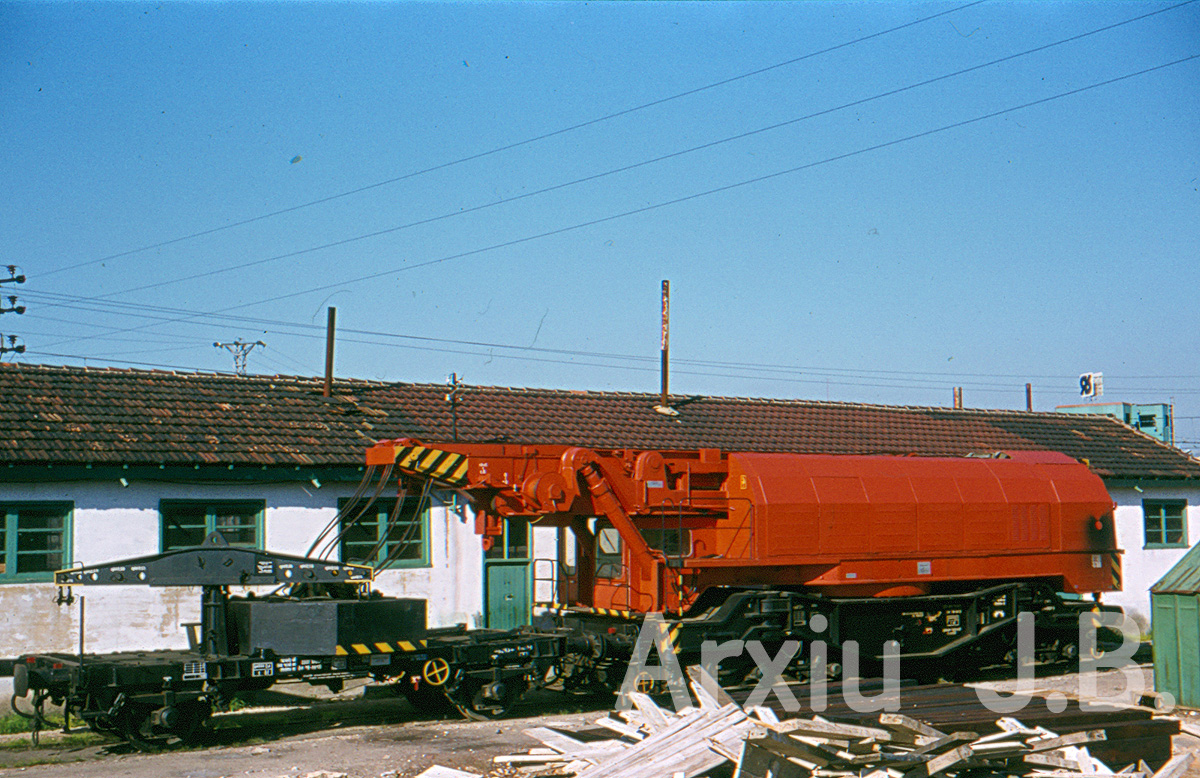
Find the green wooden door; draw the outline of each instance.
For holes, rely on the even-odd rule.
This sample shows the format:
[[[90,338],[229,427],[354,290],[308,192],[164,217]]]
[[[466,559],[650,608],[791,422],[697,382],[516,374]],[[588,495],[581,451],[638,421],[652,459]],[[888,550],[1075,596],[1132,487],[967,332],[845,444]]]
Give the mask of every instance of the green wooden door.
[[[485,554],[484,569],[485,604],[487,627],[495,629],[510,629],[529,624],[531,615],[530,566],[531,562],[530,541],[530,529],[527,520],[511,519],[506,521],[504,533]]]
[[[528,585],[529,567],[527,562],[490,562],[486,564],[487,626],[496,629],[512,629],[529,623],[531,605]]]

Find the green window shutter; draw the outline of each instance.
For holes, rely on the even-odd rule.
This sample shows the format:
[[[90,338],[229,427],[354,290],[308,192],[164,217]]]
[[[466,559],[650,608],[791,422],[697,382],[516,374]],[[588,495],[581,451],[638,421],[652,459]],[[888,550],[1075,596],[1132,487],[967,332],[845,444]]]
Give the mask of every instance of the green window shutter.
[[[24,501],[0,504],[0,582],[15,582],[52,580],[54,572],[69,566],[72,562],[71,547],[73,507],[72,503]]]
[[[1171,548],[1188,546],[1186,518],[1187,500],[1143,500],[1144,528],[1144,540],[1146,548]]]
[[[260,500],[218,501],[188,500],[162,500],[160,504],[160,547],[163,552],[199,546],[211,532],[219,532],[231,546],[263,549],[263,519],[265,511],[265,502]]]
[[[370,565],[379,569],[428,566],[429,562],[428,537],[430,512],[428,503],[422,508],[418,497],[408,497],[398,506],[395,498],[353,502],[346,500],[339,500],[339,541],[342,562]]]

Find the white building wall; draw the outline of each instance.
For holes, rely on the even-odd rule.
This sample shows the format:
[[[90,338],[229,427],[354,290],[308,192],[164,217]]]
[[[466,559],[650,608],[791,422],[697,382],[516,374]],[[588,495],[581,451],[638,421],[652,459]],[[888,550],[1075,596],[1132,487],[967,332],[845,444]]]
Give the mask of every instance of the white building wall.
[[[1186,552],[1188,548],[1146,549],[1142,501],[1146,499],[1187,500],[1186,522],[1188,543],[1193,545],[1200,540],[1200,487],[1160,487],[1146,481],[1138,492],[1135,488],[1116,488],[1110,485],[1109,491],[1117,505],[1115,516],[1118,546],[1123,550],[1122,565],[1123,588],[1122,592],[1105,594],[1102,600],[1108,604],[1119,605],[1148,632],[1150,625],[1150,589]]]
[[[474,519],[470,512],[451,505],[440,505],[435,501],[430,512],[429,543],[429,567],[391,569],[378,572],[374,588],[386,595],[426,599],[428,626],[435,627],[463,624],[473,628],[483,624],[483,555],[481,539],[474,533]]]
[[[134,481],[126,488],[114,483],[0,484],[0,501],[60,501],[73,503],[72,562],[79,564],[94,564],[159,553],[159,500],[169,499],[264,500],[266,505],[263,524],[265,548],[276,553],[306,555],[313,540],[336,515],[338,499],[353,494],[350,484],[251,483],[194,485]],[[78,651],[80,598],[86,601],[85,644],[88,653],[187,647],[186,623],[199,621],[199,587],[96,586],[75,588],[76,603],[59,606],[53,602],[58,589],[51,582],[0,584],[0,657],[14,657],[26,652]],[[435,505],[430,512],[429,566],[380,571],[376,588],[384,594],[427,599],[429,626],[444,626],[463,623],[473,627],[482,623],[482,548],[469,513]]]

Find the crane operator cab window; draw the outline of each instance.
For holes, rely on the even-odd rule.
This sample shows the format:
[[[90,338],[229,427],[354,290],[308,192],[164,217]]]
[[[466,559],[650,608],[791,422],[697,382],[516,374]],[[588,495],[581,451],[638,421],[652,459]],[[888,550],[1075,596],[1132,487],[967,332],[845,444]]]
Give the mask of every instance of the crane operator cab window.
[[[597,578],[616,579],[622,577],[622,560],[623,542],[618,530],[606,520],[596,519],[593,527],[593,531],[596,539],[596,570],[595,574]]]

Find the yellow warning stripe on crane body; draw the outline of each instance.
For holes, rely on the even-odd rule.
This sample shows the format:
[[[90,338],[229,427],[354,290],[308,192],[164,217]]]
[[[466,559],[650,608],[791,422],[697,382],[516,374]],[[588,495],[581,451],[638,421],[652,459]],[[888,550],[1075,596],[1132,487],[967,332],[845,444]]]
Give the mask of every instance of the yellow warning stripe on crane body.
[[[420,446],[395,446],[394,451],[394,462],[403,471],[429,477],[440,482],[455,486],[466,486],[468,481],[467,476],[469,460],[466,455]]]
[[[568,615],[594,615],[636,621],[642,621],[647,614],[635,611],[587,606],[570,606],[566,607],[548,606],[543,609],[544,614],[555,616]],[[668,622],[668,638],[675,653],[680,653],[678,640],[683,624],[679,622],[672,623]]]

